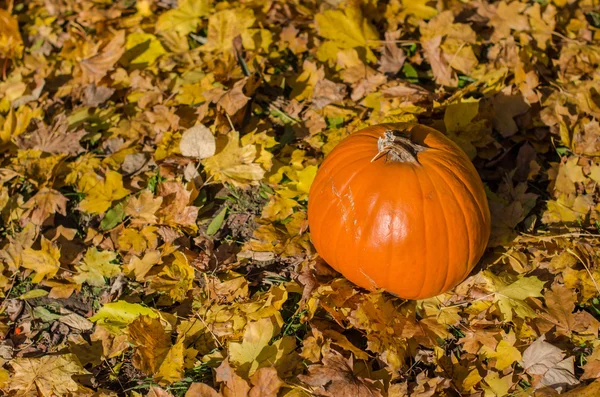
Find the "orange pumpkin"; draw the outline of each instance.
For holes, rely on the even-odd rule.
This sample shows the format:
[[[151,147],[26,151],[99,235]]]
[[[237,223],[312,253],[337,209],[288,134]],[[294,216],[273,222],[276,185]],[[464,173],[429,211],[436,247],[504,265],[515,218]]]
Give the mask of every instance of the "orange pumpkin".
[[[338,144],[321,165],[309,193],[308,218],[312,242],[323,259],[352,282],[367,289],[382,288],[400,297],[408,299],[423,299],[448,291],[465,279],[483,254],[490,236],[491,220],[484,187],[471,161],[458,146],[438,131],[422,125],[404,123],[377,125],[355,132]]]

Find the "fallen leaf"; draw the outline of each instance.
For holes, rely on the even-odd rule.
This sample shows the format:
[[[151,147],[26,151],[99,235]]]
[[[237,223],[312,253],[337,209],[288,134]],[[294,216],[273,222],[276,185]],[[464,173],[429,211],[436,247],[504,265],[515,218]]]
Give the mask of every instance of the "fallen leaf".
[[[60,249],[51,242],[43,237],[41,238],[41,250],[35,250],[31,248],[25,248],[21,255],[21,266],[34,271],[35,275],[32,279],[32,283],[40,283],[45,278],[50,278],[54,277],[60,268],[60,264],[59,260],[60,256]]]
[[[90,247],[87,251],[81,264],[77,266],[77,274],[72,278],[79,284],[87,283],[93,286],[101,287],[105,285],[105,277],[110,278],[115,276],[121,272],[121,267],[117,264],[111,263],[117,258],[117,254],[115,252],[107,251],[99,251],[94,247]]]
[[[81,70],[83,81],[86,83],[98,83],[108,72],[112,70],[117,61],[121,58],[125,50],[125,30],[121,30],[116,32],[112,38],[107,42],[104,45],[97,53],[90,57],[83,59],[79,64]]]
[[[9,362],[14,372],[10,379],[9,390],[16,396],[22,396],[41,395],[45,396],[74,394],[81,393],[88,393],[92,391],[75,382],[71,376],[90,374],[81,365],[75,355],[71,354],[65,354],[61,355],[48,355],[38,358],[15,358]]]
[[[251,377],[250,381],[253,386],[249,393],[248,397],[277,397],[280,389],[284,384],[278,376],[276,368],[270,367],[262,367]]]
[[[216,142],[212,133],[208,128],[201,124],[199,124],[185,131],[180,142],[180,150],[183,156],[201,159],[209,158],[215,154],[216,150]]]
[[[299,375],[298,379],[315,388],[314,392],[318,395],[330,396],[335,394],[362,397],[372,397],[383,396],[377,386],[377,382],[370,379],[362,378],[354,373],[354,361],[351,356],[348,360],[334,350],[331,350],[322,360],[323,364],[310,365],[308,368],[308,375]]]
[[[228,359],[225,359],[215,371],[216,373],[216,380],[224,383],[223,391],[222,392],[224,397],[247,397],[250,389],[248,383],[235,373],[234,369],[230,367]]]
[[[166,12],[159,16],[156,26],[157,30],[162,31],[176,31],[182,35],[186,35],[197,30],[201,23],[201,18],[209,14],[210,8],[210,2],[207,0],[179,0],[177,7]]]
[[[97,175],[93,173],[87,173],[82,177],[78,183],[78,187],[81,192],[85,194],[85,198],[79,203],[79,208],[83,211],[93,214],[103,213],[110,208],[112,202],[120,199],[128,195],[130,191],[123,187],[122,175],[114,171],[107,171],[105,177],[101,178]]]
[[[564,385],[574,385],[580,382],[574,375],[574,357],[569,357],[565,359],[565,354],[558,348],[545,341],[545,337],[543,334],[523,352],[522,366],[527,373],[533,375],[539,375],[541,379],[536,387],[546,386],[557,387]]]
[[[255,184],[265,175],[265,170],[253,161],[256,159],[256,147],[253,145],[240,146],[238,131],[231,131],[228,136],[226,145],[213,156],[202,161],[207,172],[212,175],[214,180],[218,181],[231,183],[236,186],[242,186],[250,184]]]

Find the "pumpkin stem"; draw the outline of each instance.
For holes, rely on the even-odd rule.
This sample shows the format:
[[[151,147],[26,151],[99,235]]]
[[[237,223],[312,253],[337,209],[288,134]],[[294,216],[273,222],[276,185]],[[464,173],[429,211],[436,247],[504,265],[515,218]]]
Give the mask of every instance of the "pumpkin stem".
[[[402,133],[397,130],[389,130],[384,132],[384,136],[379,138],[378,143],[378,154],[370,161],[373,162],[386,154],[386,162],[407,162],[418,163],[417,154],[426,150],[427,148],[413,142],[410,134]]]

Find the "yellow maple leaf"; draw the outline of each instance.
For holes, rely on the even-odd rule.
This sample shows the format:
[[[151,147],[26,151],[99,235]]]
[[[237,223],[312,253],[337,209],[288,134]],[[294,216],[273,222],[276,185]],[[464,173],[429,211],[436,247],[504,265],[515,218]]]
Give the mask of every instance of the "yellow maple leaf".
[[[272,196],[270,201],[263,209],[262,218],[272,221],[279,221],[283,220],[287,218],[293,214],[293,209],[298,206],[297,201],[291,198],[285,197],[285,195],[280,193],[285,193],[284,189],[276,190],[276,194]]]
[[[141,67],[150,66],[154,64],[158,58],[167,53],[158,38],[152,34],[139,32],[128,35],[125,43],[125,47],[127,51],[123,54],[122,61],[125,66]]]
[[[154,159],[157,161],[162,160],[174,154],[179,154],[180,152],[179,143],[181,139],[181,133],[172,131],[168,131],[164,133],[161,140],[158,144],[156,150],[154,154]]]
[[[17,19],[4,9],[0,9],[0,58],[4,58],[11,59],[21,57],[23,50],[23,42],[19,30]]]
[[[144,258],[140,258],[132,255],[130,262],[123,267],[126,274],[134,273],[136,281],[141,282],[145,280],[145,277],[152,267],[160,262],[161,257],[159,251],[149,251],[145,253]]]
[[[75,375],[85,375],[90,373],[82,367],[82,365],[74,354],[65,354],[63,355],[46,355],[39,358],[15,358],[10,361],[13,373],[10,379],[9,390],[21,396],[32,396],[75,395],[92,393],[92,391],[77,383],[72,377]]]
[[[91,285],[96,286],[103,286],[105,283],[105,277],[109,278],[115,276],[120,273],[121,269],[119,265],[111,263],[113,261],[117,258],[117,253],[110,251],[99,251],[94,247],[90,247],[87,251],[81,264],[75,267],[78,272],[73,278],[77,283],[82,284],[86,282]]]
[[[132,218],[132,223],[154,223],[158,220],[155,215],[162,203],[164,197],[154,197],[154,195],[151,191],[146,189],[138,197],[132,196],[129,200],[125,208],[125,213]]]
[[[137,346],[133,359],[134,366],[149,375],[154,375],[156,380],[163,384],[175,382],[182,379],[183,375],[183,366],[184,362],[183,357],[184,348],[182,339],[174,345],[172,345],[170,333],[166,329],[162,322],[157,318],[142,315],[133,321],[128,327],[129,338],[132,343]]]
[[[153,289],[160,292],[165,292],[174,300],[179,302],[185,299],[187,293],[192,287],[194,276],[194,269],[189,263],[187,258],[182,252],[173,252],[174,259],[172,262],[165,266],[161,273],[152,278],[150,286]]]
[[[505,340],[501,340],[498,344],[495,351],[490,349],[485,345],[483,345],[480,352],[486,356],[492,358],[496,358],[496,363],[495,368],[501,371],[511,366],[515,362],[521,360],[522,356],[520,351]]]
[[[432,18],[438,14],[437,9],[426,4],[431,3],[431,0],[402,0],[402,10],[399,16],[401,19],[405,19],[408,16],[413,16],[418,19],[422,19],[427,20]]]
[[[367,60],[374,63],[377,59],[369,48],[378,45],[379,35],[377,30],[364,16],[359,6],[354,3],[352,3],[342,10],[328,10],[315,16],[315,20],[318,31],[321,36],[331,40],[330,46],[334,45],[339,48],[365,48],[367,52]],[[334,54],[334,51],[325,51],[329,54]]]
[[[15,110],[15,108],[11,107],[7,116],[2,124],[2,128],[0,130],[0,143],[8,143],[12,138],[17,137],[25,132],[32,119],[41,117],[42,113],[41,109],[33,109],[27,105],[24,105]]]
[[[237,186],[244,186],[250,184],[256,185],[259,180],[263,178],[265,171],[259,164],[253,163],[257,155],[257,151],[255,145],[250,145],[240,146],[238,131],[231,131],[227,138],[227,143],[223,149],[215,155],[207,159],[203,160],[203,164],[208,174],[212,176],[215,181],[227,182]]]
[[[290,96],[293,99],[300,101],[311,98],[313,93],[314,86],[321,80],[325,78],[325,73],[323,67],[319,68],[316,63],[305,60],[303,64],[302,71],[299,75],[291,80],[290,85],[292,89]]]
[[[116,171],[108,170],[104,179],[92,172],[86,174],[82,176],[77,185],[79,190],[87,196],[79,204],[80,209],[91,214],[97,214],[102,213],[109,209],[113,201],[118,200],[128,195],[130,191],[123,187],[122,175]]]
[[[127,228],[123,230],[117,240],[118,247],[122,251],[134,254],[140,254],[147,249],[155,249],[158,242],[158,238],[155,232],[158,229],[154,226],[147,226],[140,230],[132,228]]]
[[[207,41],[202,50],[211,51],[215,50],[224,52],[233,49],[233,39],[239,35],[243,36],[248,29],[254,24],[255,20],[254,12],[250,9],[242,8],[237,9],[226,9],[213,14],[209,18]]]
[[[177,7],[166,12],[160,15],[155,28],[159,31],[167,31],[174,30],[182,35],[186,35],[197,30],[201,22],[201,17],[208,15],[210,8],[210,4],[209,0],[180,0]]]
[[[31,281],[34,283],[40,283],[44,277],[51,278],[56,274],[60,267],[60,249],[52,244],[53,243],[42,236],[40,250],[35,250],[31,248],[26,248],[21,255],[21,266],[36,272],[36,274]]]
[[[279,332],[279,328],[274,318],[263,318],[257,321],[251,322],[247,325],[242,342],[231,342],[229,346],[229,357],[232,363],[239,367],[239,371],[250,376],[261,366],[261,357],[269,354],[268,350],[272,350],[269,345],[270,340]]]

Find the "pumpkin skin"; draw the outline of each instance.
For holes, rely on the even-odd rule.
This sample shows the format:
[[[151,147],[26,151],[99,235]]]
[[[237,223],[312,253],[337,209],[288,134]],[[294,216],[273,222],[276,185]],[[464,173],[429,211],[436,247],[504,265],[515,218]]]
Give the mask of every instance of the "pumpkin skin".
[[[318,253],[326,262],[356,285],[372,290],[380,288],[406,299],[422,299],[438,295],[453,288],[465,279],[484,253],[491,231],[490,213],[482,181],[468,157],[457,145],[438,131],[422,125],[402,123],[376,125],[351,134],[339,143],[321,164],[309,193],[308,216],[311,238]]]

